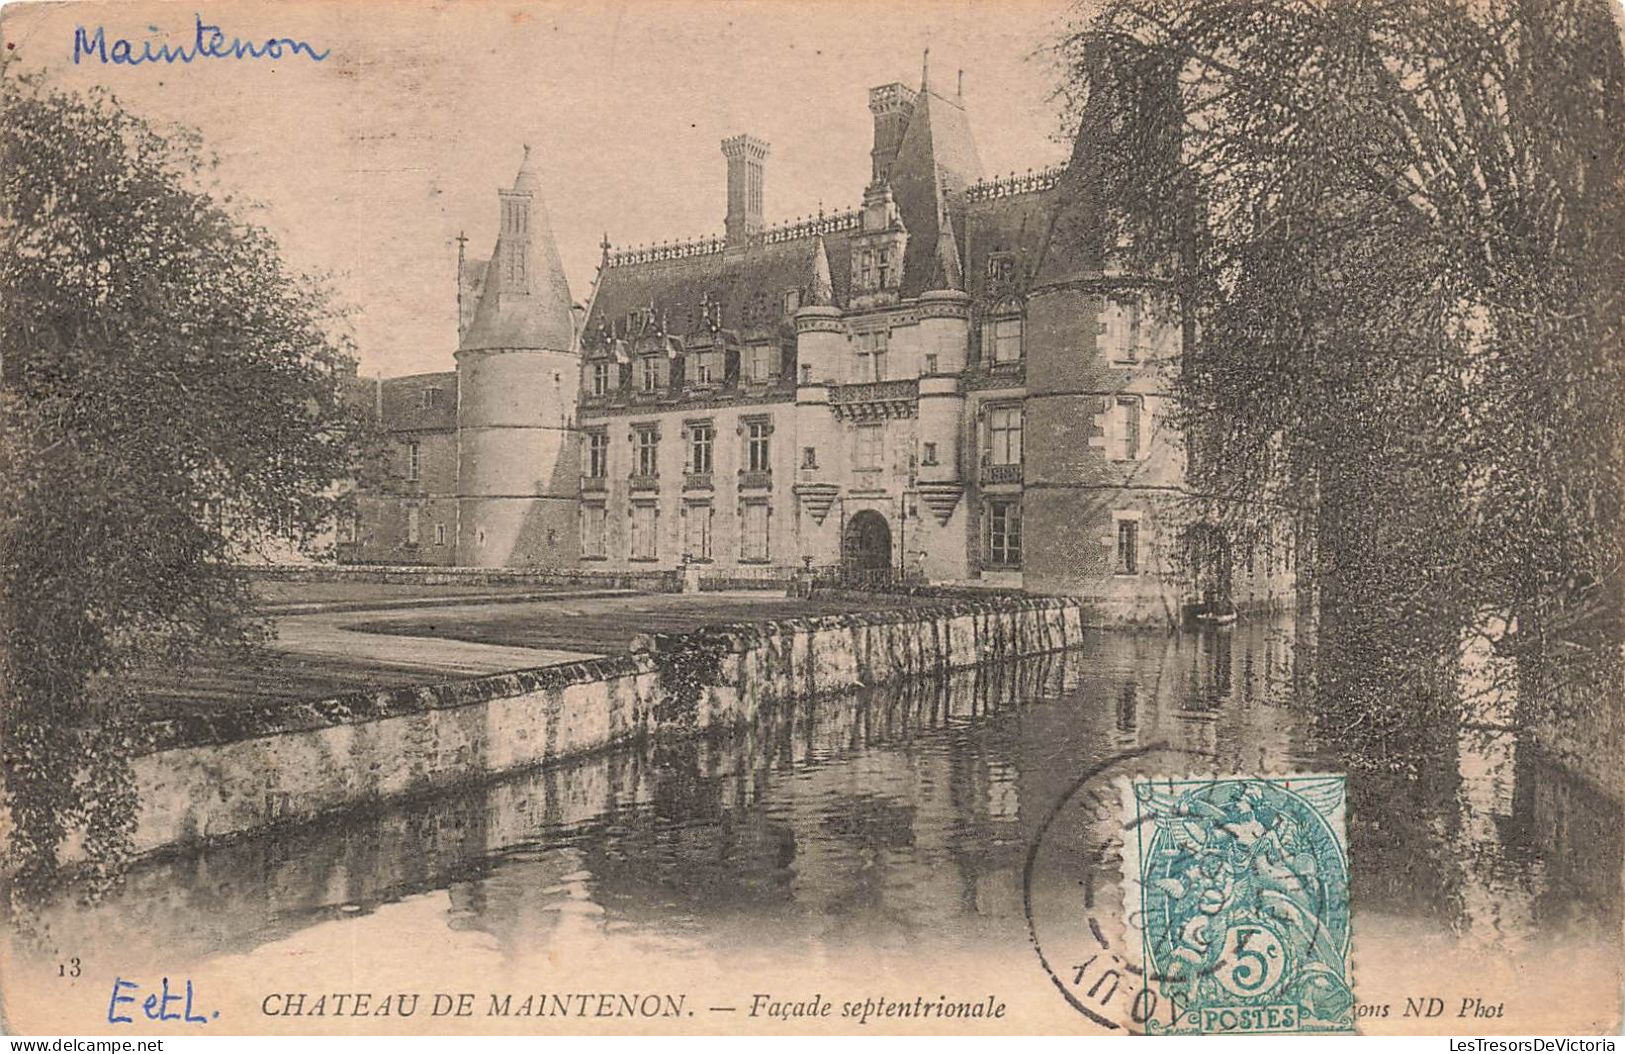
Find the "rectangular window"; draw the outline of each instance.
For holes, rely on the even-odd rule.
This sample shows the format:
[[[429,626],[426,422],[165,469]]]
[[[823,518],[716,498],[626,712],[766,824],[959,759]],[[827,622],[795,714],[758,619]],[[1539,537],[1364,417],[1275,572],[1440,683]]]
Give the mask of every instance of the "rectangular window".
[[[777,372],[777,348],[772,345],[751,345],[744,350],[744,374],[747,382],[764,383],[772,380]]]
[[[802,447],[802,454],[801,467],[805,469],[815,469],[818,467],[817,458],[817,452],[815,447]]]
[[[1107,358],[1113,362],[1131,364],[1139,361],[1139,346],[1141,342],[1142,306],[1139,298],[1107,300],[1105,307],[1105,317],[1100,327],[1107,343]]]
[[[874,266],[872,251],[865,251],[861,254],[860,273],[860,287],[865,289],[873,288]]]
[[[437,407],[439,403],[440,395],[440,389],[436,388],[427,388],[422,390],[422,404],[423,408],[430,409]]]
[[[990,501],[988,505],[988,559],[990,565],[1006,567],[1019,566],[1021,559],[1021,509],[1019,501]]]
[[[746,423],[746,467],[749,472],[771,472],[770,447],[771,423],[767,421],[751,421]]]
[[[933,353],[925,355],[925,369],[924,371],[926,375],[934,375],[938,372],[939,366],[939,356]]]
[[[878,382],[886,379],[886,362],[889,345],[889,331],[882,330],[857,335],[858,373],[857,382]]]
[[[697,423],[690,426],[688,431],[689,439],[686,472],[693,474],[710,474],[713,470],[713,456],[715,432],[714,427],[708,423]]]
[[[420,511],[416,506],[407,508],[406,533],[406,544],[410,546],[417,546],[420,542]]]
[[[641,361],[641,378],[642,392],[654,392],[658,390],[659,384],[659,364],[656,356],[644,356]]]
[[[434,545],[444,547],[447,542],[447,534],[446,525],[442,523],[437,523],[434,527]]]
[[[652,504],[639,504],[631,507],[631,558],[639,560],[651,560],[658,557],[658,508]]]
[[[421,478],[421,448],[418,442],[414,441],[407,444],[407,481],[418,482]]]
[[[937,445],[935,442],[923,442],[921,462],[923,466],[934,466],[938,465]]]
[[[584,505],[581,510],[582,520],[581,542],[583,557],[601,558],[606,555],[607,509],[602,505]]]
[[[1022,463],[1023,451],[1023,412],[1021,407],[997,407],[989,410],[989,463],[996,465],[1016,465]]]
[[[801,305],[802,294],[800,288],[794,288],[786,291],[784,297],[784,306],[785,314],[793,314],[798,310]]]
[[[1117,524],[1117,572],[1121,574],[1139,574],[1139,521],[1131,519],[1118,519]]]
[[[691,353],[688,360],[690,376],[690,383],[703,385],[714,383],[720,380],[720,357],[716,351]]]
[[[877,251],[877,271],[878,287],[882,289],[886,288],[890,285],[891,269],[891,260],[889,250],[882,248]]]
[[[709,504],[686,505],[684,512],[685,520],[685,556],[690,560],[701,560],[708,561],[712,559],[712,543],[713,509]]]
[[[883,447],[883,425],[860,425],[854,432],[854,468],[861,470],[876,470],[882,467]]]
[[[1018,362],[1022,357],[1023,322],[1020,317],[1007,317],[988,321],[983,328],[983,343],[984,355],[994,365]]]
[[[768,561],[770,550],[769,537],[770,507],[765,503],[753,503],[743,506],[742,540],[741,557],[744,561]]]
[[[1141,400],[1137,397],[1117,397],[1115,405],[1116,417],[1114,434],[1118,441],[1118,457],[1123,460],[1138,460],[1141,455]]]
[[[636,463],[637,475],[646,476],[656,476],[658,472],[658,456],[659,434],[653,427],[636,429]]]
[[[586,437],[587,452],[586,465],[586,475],[591,478],[600,479],[607,477],[609,446],[609,438],[607,432],[589,432]]]
[[[592,372],[591,391],[594,396],[601,396],[607,394],[609,390],[610,364],[606,362],[597,362],[592,365]]]

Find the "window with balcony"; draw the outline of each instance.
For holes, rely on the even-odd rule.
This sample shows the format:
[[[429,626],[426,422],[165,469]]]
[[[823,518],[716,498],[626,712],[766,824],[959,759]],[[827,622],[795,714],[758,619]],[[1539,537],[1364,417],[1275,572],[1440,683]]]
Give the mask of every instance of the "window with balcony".
[[[581,506],[581,543],[583,558],[601,559],[607,556],[607,508],[603,504]]]
[[[1021,508],[1019,499],[1011,500],[992,500],[987,503],[987,560],[989,566],[1008,568],[1021,566]]]
[[[658,555],[658,507],[651,503],[633,505],[630,510],[631,518],[630,558],[634,560],[655,560]]]
[[[991,408],[988,414],[988,463],[995,466],[1021,465],[1023,456],[1023,409],[1017,405]]]
[[[684,507],[684,556],[691,561],[711,561],[712,554],[713,507],[708,504],[689,504]]]
[[[880,330],[871,332],[861,333],[856,336],[857,350],[857,374],[856,381],[861,383],[882,381],[886,379],[887,356],[889,348],[889,331]]]
[[[741,559],[750,562],[767,562],[770,557],[770,506],[764,502],[753,502],[742,506]]]
[[[770,441],[772,426],[770,421],[762,420],[752,420],[745,423],[746,437],[745,464],[747,472],[771,472]]]
[[[687,461],[685,471],[689,474],[708,474],[713,473],[715,433],[715,427],[710,422],[695,422],[688,427]]]

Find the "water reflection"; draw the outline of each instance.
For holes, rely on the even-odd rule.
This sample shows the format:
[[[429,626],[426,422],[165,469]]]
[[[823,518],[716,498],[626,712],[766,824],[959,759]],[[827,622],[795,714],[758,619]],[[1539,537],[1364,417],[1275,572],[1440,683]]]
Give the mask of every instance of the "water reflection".
[[[910,949],[935,940],[962,949],[1015,947],[1026,941],[1020,882],[1026,848],[1046,813],[1090,763],[1125,751],[1161,743],[1191,771],[1344,770],[1347,760],[1310,715],[1291,622],[1202,634],[1101,633],[1076,651],[925,683],[785,707],[728,736],[640,746],[471,790],[407,803],[368,818],[312,827],[137,867],[120,893],[84,911],[65,900],[43,908],[47,947],[121,946],[125,969],[160,963],[170,970],[224,955],[245,955],[324,923],[347,927],[402,901],[428,905],[393,924],[432,933],[478,935],[497,956],[516,960],[574,935],[671,954],[772,943],[784,955],[800,948]],[[1351,788],[1350,834],[1357,932],[1365,915],[1401,916],[1420,928],[1508,949],[1553,932],[1618,933],[1621,844],[1619,807],[1540,756],[1516,731],[1466,734],[1413,773],[1360,775]],[[1075,884],[1075,874],[1043,873],[1040,884]]]

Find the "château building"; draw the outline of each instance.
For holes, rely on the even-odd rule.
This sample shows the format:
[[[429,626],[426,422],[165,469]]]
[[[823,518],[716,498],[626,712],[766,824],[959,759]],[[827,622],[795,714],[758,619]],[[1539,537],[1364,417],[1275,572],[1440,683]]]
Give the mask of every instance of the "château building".
[[[529,153],[510,189],[499,191],[500,233],[490,258],[463,266],[461,335],[454,372],[377,381],[377,413],[390,439],[389,483],[367,491],[343,552],[351,561],[618,570],[699,566],[717,579],[784,578],[808,567],[846,574],[1088,595],[1102,621],[1173,621],[1194,602],[1225,595],[1244,607],[1290,590],[1291,540],[1243,563],[1195,541],[1183,443],[1169,416],[1183,333],[1163,278],[1123,272],[1082,185],[1092,134],[1087,115],[1069,164],[1004,179],[986,179],[961,91],[945,93],[923,76],[918,90],[897,82],[869,90],[873,166],[857,207],[787,224],[766,222],[770,144],[749,134],[723,140],[727,197],[721,238],[617,252],[606,240],[597,277],[584,308],[572,304]]]

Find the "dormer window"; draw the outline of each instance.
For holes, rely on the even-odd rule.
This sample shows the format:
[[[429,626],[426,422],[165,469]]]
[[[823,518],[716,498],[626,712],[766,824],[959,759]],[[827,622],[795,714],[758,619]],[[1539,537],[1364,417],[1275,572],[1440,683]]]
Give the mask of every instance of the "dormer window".
[[[802,302],[802,291],[798,288],[793,288],[786,291],[784,295],[784,313],[787,315],[792,315],[798,310]]]
[[[861,255],[860,262],[860,284],[862,288],[868,289],[874,287],[874,252],[865,250]]]
[[[440,393],[441,390],[437,388],[426,388],[421,391],[422,407],[425,409],[431,409],[435,408],[439,405]]]
[[[891,268],[890,250],[883,248],[877,251],[877,275],[879,288],[886,288],[890,286]]]

